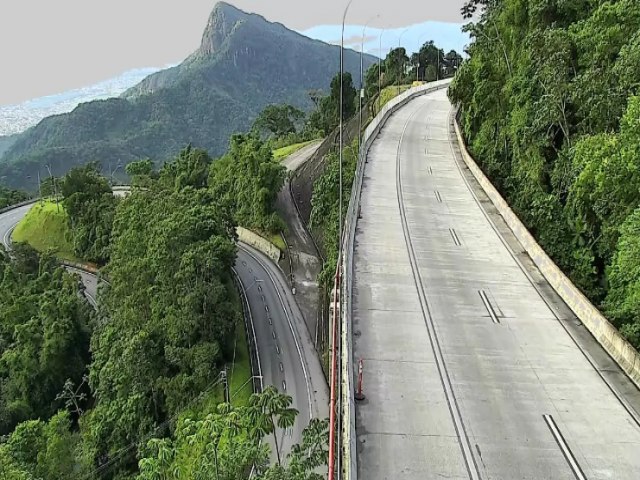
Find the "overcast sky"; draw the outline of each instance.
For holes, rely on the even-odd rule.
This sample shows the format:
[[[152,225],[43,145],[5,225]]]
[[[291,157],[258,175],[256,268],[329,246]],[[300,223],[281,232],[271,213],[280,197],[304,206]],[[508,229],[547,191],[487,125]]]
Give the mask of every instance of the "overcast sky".
[[[154,66],[158,67],[178,63],[198,47],[208,16],[217,1],[210,0],[113,0],[100,2],[93,0],[0,0],[0,104],[5,105],[88,85],[110,78],[130,69]],[[346,22],[352,25],[363,25],[375,15],[380,16],[369,24],[374,28],[398,28],[430,21],[459,24],[463,22],[459,12],[464,0],[354,0]],[[232,4],[246,11],[259,13],[272,21],[277,21],[295,30],[308,31],[314,27],[340,24],[346,0],[230,0]]]

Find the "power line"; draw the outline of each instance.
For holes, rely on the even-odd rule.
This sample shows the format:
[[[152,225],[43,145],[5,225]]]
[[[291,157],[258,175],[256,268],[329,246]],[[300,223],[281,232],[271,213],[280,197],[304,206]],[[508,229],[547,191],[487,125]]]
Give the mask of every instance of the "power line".
[[[88,479],[97,474],[104,472],[120,460],[123,456],[129,452],[135,447],[145,443],[151,439],[159,431],[165,428],[187,409],[201,399],[203,395],[210,391],[213,388],[219,385],[224,381],[220,376],[216,381],[211,384],[197,396],[190,400],[181,411],[175,414],[157,427],[143,438],[137,441],[132,443],[116,452],[112,458],[89,473],[83,478]]]

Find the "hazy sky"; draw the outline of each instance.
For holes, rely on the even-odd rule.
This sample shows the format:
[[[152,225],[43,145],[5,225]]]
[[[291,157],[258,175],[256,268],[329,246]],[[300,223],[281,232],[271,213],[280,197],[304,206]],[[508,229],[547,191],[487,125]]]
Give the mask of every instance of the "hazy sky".
[[[93,0],[1,0],[0,8],[0,104],[10,104],[91,84],[110,78],[130,69],[178,63],[198,47],[208,16],[217,1],[210,0],[113,0],[100,2]],[[465,0],[354,0],[346,22],[352,25],[362,25],[378,14],[379,18],[371,22],[371,27],[396,28],[431,21],[461,23],[460,8]],[[246,11],[259,13],[272,21],[277,21],[295,30],[304,31],[313,27],[340,24],[346,0],[230,0],[232,4]]]

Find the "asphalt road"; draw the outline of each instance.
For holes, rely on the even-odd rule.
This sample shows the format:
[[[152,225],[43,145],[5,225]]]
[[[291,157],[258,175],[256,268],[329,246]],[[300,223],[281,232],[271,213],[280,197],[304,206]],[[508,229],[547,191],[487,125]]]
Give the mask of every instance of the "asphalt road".
[[[356,425],[359,478],[367,480],[445,478],[453,479],[556,480],[594,479],[633,480],[640,478],[640,430],[635,412],[625,406],[635,402],[639,393],[620,375],[618,384],[605,383],[607,376],[590,362],[601,349],[592,338],[572,339],[559,312],[530,279],[525,266],[508,246],[515,244],[506,231],[494,227],[482,210],[455,157],[449,129],[450,105],[444,90],[415,99],[391,117],[370,151],[362,193],[362,217],[357,226],[354,263],[354,358],[363,358],[366,401],[357,405]],[[619,400],[616,392],[625,392],[629,399]]]
[[[288,171],[294,171],[308,160],[311,155],[317,150],[322,142],[322,140],[318,140],[313,142],[294,153],[286,157],[282,160],[282,164],[286,167]]]
[[[262,254],[249,246],[240,244],[235,268],[246,294],[256,335],[260,364],[264,385],[273,385],[281,392],[293,397],[293,407],[300,412],[293,429],[287,432],[279,431],[278,442],[282,452],[286,455],[294,444],[299,443],[302,438],[302,431],[311,418],[326,418],[328,414],[328,390],[314,346],[305,324],[302,314],[291,292],[281,271]]]
[[[300,413],[294,427],[288,432],[279,432],[279,443],[284,458],[293,445],[301,441],[302,431],[311,418],[328,418],[328,389],[314,345],[299,308],[280,269],[263,255],[250,247],[243,245],[239,249],[236,269],[240,280],[245,289],[254,322],[264,385],[272,385],[293,398],[293,405]],[[10,247],[11,232],[32,206],[28,205],[0,214],[0,237],[6,248]],[[86,288],[85,294],[89,302],[95,307],[98,287],[98,277],[76,269],[68,268],[80,276]]]
[[[284,233],[288,249],[285,256],[283,268],[289,276],[292,287],[296,289],[296,299],[302,311],[308,329],[313,338],[316,345],[324,340],[326,328],[322,328],[319,308],[320,304],[317,277],[322,268],[322,261],[313,240],[303,224],[296,207],[290,188],[290,181],[288,177],[283,187],[278,194],[276,206],[279,213],[285,221],[288,227]],[[307,146],[281,161],[289,171],[294,171],[308,161],[323,142],[320,140]]]
[[[5,248],[9,249],[11,242],[11,233],[15,227],[26,214],[31,209],[32,205],[26,205],[10,211],[0,214],[0,237]],[[96,301],[98,286],[98,280],[96,276],[74,268],[68,268],[68,270],[80,276],[82,281],[86,288],[85,295],[90,304],[95,308],[97,305]]]

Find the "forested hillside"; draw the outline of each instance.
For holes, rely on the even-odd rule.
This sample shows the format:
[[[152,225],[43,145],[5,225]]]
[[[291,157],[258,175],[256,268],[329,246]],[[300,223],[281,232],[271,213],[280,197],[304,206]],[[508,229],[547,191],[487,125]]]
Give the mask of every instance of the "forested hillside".
[[[100,176],[93,164],[73,169],[59,182],[64,213],[56,218],[68,224],[75,255],[102,263],[110,282],[101,286],[96,313],[80,295],[78,280],[56,266],[56,260],[46,253],[40,256],[28,246],[15,243],[12,257],[0,249],[0,398],[0,479],[31,480],[103,479],[134,480],[193,478],[243,479],[252,478],[288,480],[318,478],[312,472],[327,462],[327,423],[314,418],[303,436],[303,445],[292,450],[285,465],[269,465],[269,449],[264,439],[277,427],[292,427],[297,414],[290,397],[268,387],[262,394],[235,398],[233,406],[222,403],[221,371],[237,359],[238,331],[243,332],[241,309],[232,278],[232,267],[236,259],[235,222],[267,231],[276,224],[273,202],[284,181],[285,169],[273,159],[269,145],[253,134],[232,136],[228,154],[215,162],[205,151],[188,147],[158,170],[149,159],[132,163],[126,167],[134,182],[133,193],[124,199],[115,199],[105,178]]]
[[[450,97],[460,105],[462,128],[473,155],[546,250],[574,281],[610,318],[636,347],[640,346],[640,128],[640,3],[636,0],[600,1],[590,0],[471,0],[465,7],[464,12],[471,15],[476,7],[486,7],[478,22],[467,27],[474,41],[469,49],[470,59],[463,64],[450,90]]]
[[[307,38],[279,24],[269,22],[259,15],[245,13],[228,4],[218,3],[212,12],[199,48],[179,66],[153,75],[122,97],[82,104],[71,113],[48,118],[12,141],[0,163],[0,179],[8,185],[33,188],[35,175],[46,165],[50,165],[54,175],[62,175],[75,166],[95,161],[99,162],[107,173],[115,172],[122,177],[126,163],[151,157],[159,164],[176,155],[186,144],[205,149],[214,157],[225,153],[229,137],[234,133],[248,131],[261,110],[267,105],[287,103],[304,110],[314,107],[308,92],[329,89],[330,80],[339,69],[339,47]],[[355,74],[360,68],[359,54],[351,50],[345,50],[345,69]],[[365,54],[365,68],[374,63],[374,57]]]

